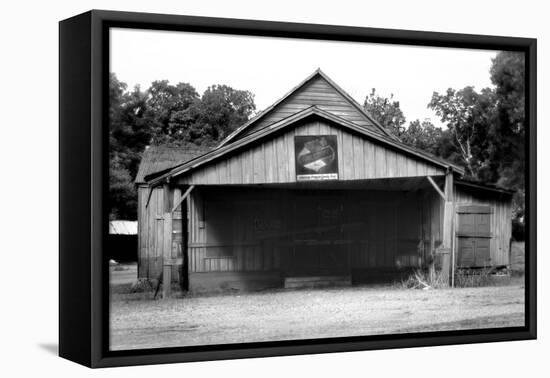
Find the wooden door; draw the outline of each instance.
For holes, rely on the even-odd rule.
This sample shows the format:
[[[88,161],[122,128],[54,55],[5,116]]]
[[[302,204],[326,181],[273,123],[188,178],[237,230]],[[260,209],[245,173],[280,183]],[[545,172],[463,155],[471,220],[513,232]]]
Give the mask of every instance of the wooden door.
[[[458,224],[457,235],[458,243],[457,250],[458,254],[457,259],[457,263],[458,267],[483,267],[491,265],[491,241],[492,237],[491,220],[492,208],[488,206],[463,205],[458,207]]]
[[[482,267],[491,265],[490,250],[490,238],[474,237],[458,237],[458,267]]]

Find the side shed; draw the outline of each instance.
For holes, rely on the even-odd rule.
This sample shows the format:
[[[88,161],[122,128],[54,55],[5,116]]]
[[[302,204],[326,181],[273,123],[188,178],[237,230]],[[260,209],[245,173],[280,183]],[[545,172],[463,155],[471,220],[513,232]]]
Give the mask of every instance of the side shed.
[[[195,292],[275,287],[295,287],[305,283],[343,285],[387,279],[405,270],[430,264],[434,259],[444,274],[450,277],[455,267],[508,266],[511,228],[511,192],[462,180],[463,168],[408,146],[391,135],[358,104],[319,69],[288,94],[230,135],[216,148],[195,158],[145,175],[140,198],[140,232],[147,233],[140,245],[140,277],[158,278],[162,269],[164,279],[178,280],[184,288]]]
[[[137,231],[138,237],[138,278],[159,279],[163,264],[162,251],[163,227],[162,221],[163,197],[163,187],[151,187],[145,181],[145,176],[186,162],[207,152],[207,148],[196,148],[165,146],[151,146],[144,151],[135,180],[138,198],[138,227]],[[178,269],[174,267],[174,279],[178,280]]]

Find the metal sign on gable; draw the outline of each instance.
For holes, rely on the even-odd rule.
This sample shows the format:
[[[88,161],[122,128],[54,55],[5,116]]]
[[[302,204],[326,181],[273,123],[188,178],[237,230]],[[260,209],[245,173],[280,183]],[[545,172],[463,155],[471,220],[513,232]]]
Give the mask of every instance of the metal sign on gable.
[[[338,162],[337,139],[336,135],[310,135],[308,136],[295,136],[295,153],[296,175],[297,181],[338,180]]]

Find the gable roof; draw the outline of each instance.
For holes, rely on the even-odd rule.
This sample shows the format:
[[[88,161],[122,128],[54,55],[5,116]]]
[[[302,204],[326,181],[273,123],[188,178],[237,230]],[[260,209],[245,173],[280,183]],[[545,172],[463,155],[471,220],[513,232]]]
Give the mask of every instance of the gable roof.
[[[235,150],[245,148],[248,144],[267,137],[276,132],[296,124],[299,121],[308,117],[315,116],[319,117],[337,124],[345,129],[358,133],[388,147],[398,149],[402,152],[428,162],[433,165],[447,169],[452,169],[463,175],[464,169],[442,159],[423,151],[416,149],[396,140],[381,135],[322,109],[314,105],[282,120],[226,145],[217,148],[205,154],[171,168],[146,176],[145,179],[151,186],[159,183],[165,179],[179,175],[198,168],[203,165],[212,161],[218,159]]]
[[[367,122],[372,130],[395,140],[399,139],[388,131],[377,121],[358,103],[345,91],[339,86],[322,71],[318,68],[304,80],[281,98],[247,122],[235,130],[224,139],[217,147],[221,147],[233,141],[238,137],[241,136],[248,130],[259,124],[266,119],[280,108],[284,102],[305,88],[310,83],[316,79],[324,80],[332,90],[341,96],[355,111],[360,116]],[[294,113],[297,113],[301,110],[299,109]],[[270,126],[268,124],[263,127]],[[314,105],[321,105],[320,103]]]
[[[167,146],[151,146],[143,152],[136,177],[134,181],[137,184],[141,184],[146,183],[145,177],[154,173],[168,169],[186,162],[209,151],[211,149],[199,147],[194,148]]]

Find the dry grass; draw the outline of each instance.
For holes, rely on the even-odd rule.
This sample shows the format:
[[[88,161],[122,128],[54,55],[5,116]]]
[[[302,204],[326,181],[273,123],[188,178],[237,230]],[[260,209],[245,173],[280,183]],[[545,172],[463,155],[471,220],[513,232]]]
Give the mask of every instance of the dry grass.
[[[490,268],[480,268],[478,269],[458,269],[455,274],[455,287],[460,288],[466,288],[492,286],[501,284],[511,280],[511,276],[509,274],[502,276],[496,276],[494,270]],[[408,289],[421,289],[425,290],[446,288],[449,284],[444,280],[440,271],[432,270],[416,269],[396,286]]]
[[[491,277],[491,269],[485,268],[479,269],[462,269],[457,271],[455,275],[455,285],[458,287],[480,287],[493,285],[494,282]]]
[[[443,288],[448,286],[443,278],[441,272],[433,269],[426,270],[422,269],[415,269],[407,278],[401,281],[401,287],[408,289],[421,289],[426,290]]]

